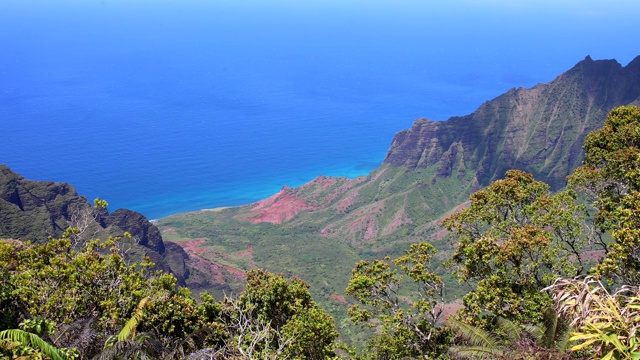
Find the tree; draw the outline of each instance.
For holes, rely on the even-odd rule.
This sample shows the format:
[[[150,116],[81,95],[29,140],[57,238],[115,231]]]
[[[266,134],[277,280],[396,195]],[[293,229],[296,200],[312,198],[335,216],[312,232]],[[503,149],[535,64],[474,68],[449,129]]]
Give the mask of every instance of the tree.
[[[222,315],[231,326],[229,330],[232,337],[245,339],[236,343],[239,348],[253,347],[255,353],[259,353],[262,345],[263,358],[266,352],[273,355],[268,358],[325,359],[335,356],[335,339],[339,336],[332,317],[317,305],[310,295],[307,284],[296,278],[287,279],[280,275],[270,273],[263,270],[252,270],[246,273],[247,284],[246,288],[237,300],[227,299],[227,315]],[[263,339],[255,343],[256,336]]]
[[[511,170],[506,173],[505,179],[496,181],[485,189],[472,193],[470,206],[448,217],[442,222],[457,242],[455,251],[450,261],[459,280],[476,284],[474,289],[463,297],[464,306],[463,320],[477,324],[490,322],[490,317],[477,317],[479,313],[487,312],[505,318],[518,324],[537,323],[542,320],[542,310],[551,305],[551,298],[540,290],[548,286],[559,276],[574,276],[585,271],[581,255],[584,250],[584,240],[580,240],[584,208],[575,204],[575,194],[570,190],[551,195],[547,184],[535,180],[532,175],[521,171]]]
[[[381,358],[398,359],[408,357],[438,356],[445,353],[444,340],[448,334],[437,324],[442,310],[437,305],[442,302],[443,292],[443,283],[441,278],[431,270],[431,260],[436,251],[430,243],[422,242],[411,245],[401,257],[392,260],[388,257],[383,260],[363,261],[358,262],[353,270],[346,292],[360,302],[349,309],[349,313],[353,322],[368,327],[380,326],[379,333],[368,343],[369,355],[373,358]],[[417,289],[412,294],[402,288],[404,276],[407,276]]]
[[[610,234],[614,241],[612,244],[600,242],[606,253],[606,257],[595,269],[595,274],[611,276],[626,284],[640,285],[640,107],[624,106],[611,110],[603,127],[588,134],[584,143],[585,158],[584,165],[575,170],[569,179],[570,185],[586,194],[595,202],[593,204],[598,211],[594,221],[601,231]]]
[[[120,359],[125,358],[181,359],[206,348],[223,358],[269,358],[324,359],[334,356],[334,342],[338,335],[333,319],[313,301],[305,283],[298,279],[289,279],[263,271],[254,270],[247,273],[247,288],[239,297],[218,302],[210,295],[202,294],[200,303],[195,300],[188,289],[176,287],[177,281],[173,275],[151,270],[154,264],[146,260],[140,264],[128,264],[116,238],[110,238],[106,241],[91,240],[78,250],[70,238],[77,230],[69,229],[61,239],[51,239],[44,245],[33,245],[15,241],[0,241],[0,304],[10,306],[14,310],[1,315],[9,328],[23,319],[30,329],[11,329],[0,332],[0,351],[18,351],[36,354],[57,354],[57,350],[73,355],[75,350],[67,350],[63,347],[76,348],[80,358]],[[37,336],[41,328],[54,329],[44,337]]]

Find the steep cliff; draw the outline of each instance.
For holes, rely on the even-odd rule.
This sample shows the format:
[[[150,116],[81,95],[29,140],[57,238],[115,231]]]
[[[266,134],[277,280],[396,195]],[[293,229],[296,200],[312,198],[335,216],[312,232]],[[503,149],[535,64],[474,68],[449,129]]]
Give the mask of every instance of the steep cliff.
[[[484,104],[472,114],[439,122],[422,119],[417,120],[411,129],[400,132],[395,137],[384,162],[393,166],[404,166],[408,171],[420,167],[438,166],[435,177],[451,177],[450,169],[456,166],[454,152],[461,151],[465,171],[473,171],[478,183],[483,186],[504,175],[505,171],[512,168],[525,170],[532,173],[538,178],[550,183],[555,190],[564,185],[565,178],[582,160],[581,145],[587,133],[601,126],[608,112],[614,107],[637,102],[640,97],[640,56],[624,67],[614,60],[595,61],[588,57],[548,84],[541,84],[529,89],[520,88],[514,89]]]

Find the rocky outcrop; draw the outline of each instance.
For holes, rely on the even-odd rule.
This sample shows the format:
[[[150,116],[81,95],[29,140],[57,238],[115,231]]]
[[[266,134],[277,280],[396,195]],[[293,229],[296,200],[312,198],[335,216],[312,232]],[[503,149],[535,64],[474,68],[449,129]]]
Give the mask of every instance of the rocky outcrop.
[[[37,241],[46,241],[49,236],[60,236],[68,226],[68,222],[75,214],[80,213],[90,207],[86,199],[79,196],[71,185],[44,181],[40,182],[27,181],[18,174],[13,172],[5,165],[0,165],[0,237]]]
[[[149,222],[145,216],[139,213],[126,209],[119,209],[103,218],[103,221],[106,226],[111,228],[115,228],[115,232],[125,230],[130,233],[132,237],[136,240],[138,244],[151,249],[163,255],[165,251],[165,245],[161,235],[157,227]]]

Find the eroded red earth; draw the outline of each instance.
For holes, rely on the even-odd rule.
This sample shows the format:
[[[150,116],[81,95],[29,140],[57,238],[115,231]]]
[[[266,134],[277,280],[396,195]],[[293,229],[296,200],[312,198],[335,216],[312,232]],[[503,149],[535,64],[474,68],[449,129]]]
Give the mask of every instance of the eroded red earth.
[[[260,223],[265,222],[277,224],[281,224],[286,221],[291,219],[303,210],[316,210],[320,207],[308,205],[305,200],[296,195],[290,187],[285,186],[282,190],[268,198],[255,203],[251,209],[251,213],[256,215],[249,216],[246,220],[252,223]]]

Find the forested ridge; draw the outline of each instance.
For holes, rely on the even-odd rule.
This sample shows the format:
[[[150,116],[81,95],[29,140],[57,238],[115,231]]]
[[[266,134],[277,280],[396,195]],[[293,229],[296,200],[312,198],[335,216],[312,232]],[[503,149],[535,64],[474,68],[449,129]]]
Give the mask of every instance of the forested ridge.
[[[260,270],[247,271],[245,288],[238,294],[216,298],[203,292],[197,300],[187,288],[179,286],[175,275],[156,269],[149,256],[133,262],[127,255],[134,243],[130,233],[86,241],[79,227],[69,227],[59,237],[37,242],[5,239],[0,242],[0,350],[3,358],[100,359],[320,359],[333,358],[386,359],[419,358],[442,359],[482,358],[489,359],[640,359],[640,343],[636,335],[640,320],[640,107],[624,106],[609,112],[603,128],[591,132],[584,141],[585,162],[569,176],[567,188],[552,193],[550,186],[519,170],[508,170],[505,177],[472,194],[468,205],[445,218],[441,224],[455,250],[443,263],[470,290],[462,297],[463,309],[443,320],[444,282],[432,264],[439,255],[433,246],[425,241],[412,244],[400,256],[356,262],[346,292],[355,302],[348,312],[353,322],[374,330],[361,350],[341,344],[334,320],[311,297],[308,285],[301,280]],[[96,214],[107,204],[99,199],[93,203]]]

